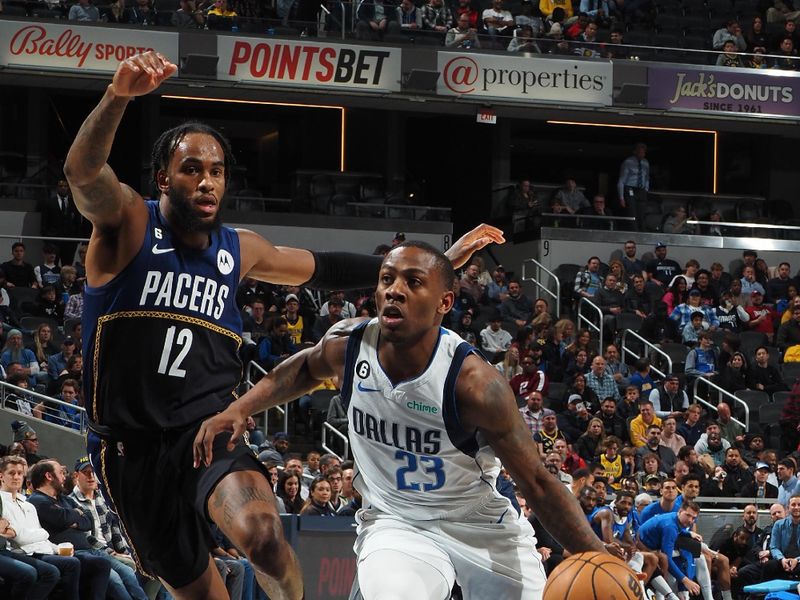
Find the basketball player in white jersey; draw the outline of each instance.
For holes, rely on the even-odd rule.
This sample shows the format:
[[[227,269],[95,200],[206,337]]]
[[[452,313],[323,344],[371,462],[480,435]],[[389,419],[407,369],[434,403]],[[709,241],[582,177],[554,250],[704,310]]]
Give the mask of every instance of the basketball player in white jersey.
[[[453,266],[442,253],[425,243],[407,242],[392,249],[382,262],[376,295],[379,318],[350,320],[336,324],[318,344],[286,360],[226,410],[203,423],[194,441],[195,465],[211,460],[213,438],[222,431],[232,431],[231,444],[242,435],[249,415],[292,400],[324,380],[337,375],[342,383],[342,398],[347,407],[356,468],[353,485],[362,495],[364,508],[357,515],[358,582],[365,600],[444,600],[457,581],[466,600],[525,600],[541,598],[545,576],[531,527],[494,488],[501,459],[539,519],[569,552],[604,551],[604,545],[590,528],[576,500],[541,464],[537,449],[518,412],[512,391],[500,374],[457,335],[441,327],[442,317],[453,307]]]

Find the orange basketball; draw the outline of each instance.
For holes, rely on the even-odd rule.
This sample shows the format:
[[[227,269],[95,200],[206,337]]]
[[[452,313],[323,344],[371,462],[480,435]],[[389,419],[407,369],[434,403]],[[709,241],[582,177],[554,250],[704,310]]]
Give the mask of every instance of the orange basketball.
[[[635,572],[623,562],[607,553],[595,552],[586,552],[567,557],[550,575],[544,589],[543,600],[643,600],[644,596]]]

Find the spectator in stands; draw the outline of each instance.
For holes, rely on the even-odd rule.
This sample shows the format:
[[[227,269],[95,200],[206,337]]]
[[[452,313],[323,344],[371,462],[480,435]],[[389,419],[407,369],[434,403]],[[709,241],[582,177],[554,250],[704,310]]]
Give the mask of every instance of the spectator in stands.
[[[276,301],[270,285],[265,283],[260,282],[253,278],[246,276],[237,289],[236,294],[236,305],[241,310],[248,306],[252,306],[252,301],[257,298],[263,302],[268,312],[273,312],[277,311]]]
[[[603,314],[603,328],[606,339],[613,339],[616,335],[616,316],[623,312],[625,300],[622,292],[617,289],[618,277],[612,273],[610,273],[605,276],[604,285],[595,293],[593,301],[600,308]]]
[[[27,376],[31,387],[36,386],[36,377],[39,371],[39,363],[34,353],[23,346],[23,339],[22,332],[17,329],[11,329],[8,333],[4,347],[0,356],[0,364],[8,373],[9,367],[12,363],[18,363],[20,366],[20,372]]]
[[[502,318],[498,311],[490,317],[489,324],[480,333],[480,337],[481,347],[493,363],[497,362],[498,358],[504,354],[509,348],[512,341],[512,335],[502,328]]]
[[[58,378],[48,386],[48,394],[55,395],[61,388],[61,384],[67,379],[73,379],[77,382],[79,392],[80,390],[80,383],[82,380],[82,357],[76,353],[68,359],[65,369],[59,373]]]
[[[477,30],[473,27],[469,27],[470,13],[464,12],[458,16],[457,25],[448,31],[444,44],[446,48],[480,48],[481,46]],[[465,1],[469,4],[469,0]]]
[[[606,360],[601,356],[595,356],[592,361],[590,371],[586,377],[586,384],[600,399],[611,398],[618,402],[622,400],[616,380],[612,375],[606,372]]]
[[[644,209],[650,185],[650,164],[646,157],[647,147],[645,143],[638,143],[634,146],[632,155],[623,161],[621,165],[617,186],[619,205],[629,217],[636,217],[635,227],[639,229],[643,228]]]
[[[794,355],[786,356],[790,348],[800,345],[800,306],[793,306],[791,310],[791,318],[786,322],[779,326],[775,342],[779,349],[784,355],[784,361],[789,362],[791,357],[792,362],[800,360],[800,354],[797,358]]]
[[[653,344],[660,344],[672,342],[679,342],[681,339],[681,334],[675,321],[670,319],[666,303],[662,301],[655,302],[654,312],[645,319],[639,331],[640,334]]]
[[[507,48],[507,52],[524,52],[541,54],[542,52],[535,39],[533,29],[527,24],[517,28],[517,33],[510,41]],[[526,229],[533,229],[531,228],[526,226]]]
[[[719,376],[714,382],[727,392],[734,393],[739,390],[748,389],[747,385],[749,374],[749,370],[745,356],[740,352],[734,352],[730,358],[725,364],[721,366]]]
[[[570,45],[564,36],[563,26],[558,22],[554,22],[549,29],[547,35],[550,39],[549,43],[543,43],[543,48],[546,53],[556,55],[569,55],[572,53]],[[559,6],[553,14],[559,13],[563,16],[563,11]]]
[[[624,244],[623,249],[623,255],[621,259],[628,277],[631,279],[638,274],[645,278],[646,275],[646,271],[644,262],[636,257],[637,251],[637,246],[635,241],[631,240],[627,240]]]
[[[539,37],[543,32],[543,23],[541,18],[538,14],[534,14],[533,5],[532,0],[522,0],[520,6],[520,14],[514,15],[516,27],[520,28],[527,25],[531,27],[534,38]]]
[[[491,279],[487,285],[486,290],[488,299],[490,304],[498,305],[507,299],[508,295],[508,283],[506,279],[505,269],[500,264],[498,267],[492,272]]]
[[[768,348],[764,346],[759,346],[755,352],[755,362],[750,369],[748,381],[748,388],[763,391],[771,395],[779,391],[785,391],[789,389],[783,380],[779,370],[768,361],[770,357]]]
[[[680,379],[676,374],[668,373],[662,382],[653,388],[647,399],[653,404],[656,415],[661,418],[682,416],[683,412],[689,408],[689,401],[688,396],[685,391],[681,388]]]
[[[581,190],[578,188],[576,180],[571,176],[567,176],[564,186],[560,188],[556,191],[555,196],[570,214],[575,214],[584,209],[590,207],[590,204]]]
[[[598,257],[594,256],[588,259],[586,268],[577,272],[574,283],[574,293],[577,298],[585,297],[592,300],[602,285],[602,280],[599,273],[601,261]]]
[[[13,421],[11,424],[13,435],[13,441],[21,443],[25,451],[24,455],[28,465],[33,465],[46,457],[39,455],[39,443],[38,436],[35,430],[24,421]]]
[[[717,262],[713,262],[710,267],[711,276],[710,283],[711,287],[719,294],[730,288],[732,278],[730,274],[725,272],[721,263]]]
[[[619,388],[625,388],[630,382],[631,372],[627,364],[621,361],[619,351],[615,344],[610,344],[605,347],[604,356],[606,363],[606,373],[612,377]]]
[[[773,52],[777,51],[780,47],[781,42],[786,38],[791,38],[795,49],[798,47],[798,43],[800,43],[800,35],[797,30],[797,23],[795,19],[787,19],[784,23],[783,29],[775,35],[773,37],[771,45]]]
[[[646,264],[646,271],[650,280],[665,289],[669,286],[675,276],[681,273],[681,267],[676,261],[667,258],[667,246],[662,242],[658,242],[655,247],[655,259]]]
[[[468,310],[463,313],[459,319],[459,323],[453,329],[457,334],[473,346],[478,346],[478,340],[479,332],[477,332],[473,326],[473,314],[471,310]]]
[[[763,564],[759,576],[755,581],[769,581],[775,579],[784,579],[788,576],[795,580],[800,574],[800,563],[796,558],[800,544],[798,537],[798,527],[800,523],[800,495],[794,493],[788,502],[789,516],[775,522],[773,526],[770,544],[771,559]],[[742,583],[749,583],[749,580]]]
[[[210,22],[212,17],[222,20],[224,19],[225,25],[219,25],[215,28],[225,29],[229,29],[234,20],[238,15],[235,11],[230,8],[227,0],[214,0],[213,7],[207,14]],[[145,11],[144,7],[145,5],[149,8],[149,0],[137,0],[138,7],[143,14],[146,21],[142,22],[137,18],[136,22],[143,24],[148,24],[154,17],[151,10]],[[211,22],[209,26],[211,29]]]
[[[580,210],[578,214],[596,217],[613,217],[614,213],[607,205],[605,196],[598,194],[593,197],[591,205]],[[609,219],[594,218],[586,221],[579,221],[583,227],[590,229],[613,229],[613,221]]]
[[[59,352],[59,348],[54,343],[52,337],[52,331],[51,326],[47,323],[40,323],[37,327],[33,334],[33,343],[27,347],[36,355],[37,360],[39,361],[40,373],[46,375],[47,371],[47,364],[49,357]]]
[[[499,310],[502,316],[505,321],[514,322],[520,328],[525,327],[530,321],[533,316],[533,302],[522,293],[521,289],[521,285],[518,280],[512,279],[508,285],[508,298],[500,304]]]
[[[698,269],[695,274],[695,281],[692,288],[700,291],[701,303],[702,305],[711,307],[712,309],[718,304],[718,295],[714,288],[711,285],[711,275],[709,271],[704,269]]]
[[[502,374],[506,381],[509,381],[518,375],[522,373],[522,368],[519,363],[519,348],[516,346],[511,346],[506,352],[502,362],[498,362],[495,366]]]
[[[613,25],[610,31],[609,38],[609,42],[603,45],[602,55],[606,58],[611,59],[628,59],[630,56],[630,49],[625,45],[624,38],[624,30],[622,26],[618,25]]]
[[[358,8],[358,23],[356,23],[356,36],[361,40],[373,40],[378,41],[382,40],[385,35],[393,30],[397,28],[397,21],[396,8],[391,4],[387,4],[382,0],[373,0],[373,2],[362,2]],[[470,0],[463,0],[468,3]]]
[[[78,2],[70,7],[68,15],[68,19],[72,21],[95,22],[100,20],[99,10],[92,4],[90,0],[78,0]]]
[[[703,331],[707,331],[709,327],[707,322],[704,321],[703,314],[701,311],[691,312],[690,322],[683,327],[682,334],[682,340],[684,344],[690,347],[696,346],[699,334]]]
[[[713,49],[719,51],[724,49],[724,45],[726,41],[732,41],[735,45],[735,52],[745,52],[747,49],[747,43],[737,20],[731,19],[725,23],[725,26],[717,30],[714,34],[712,42]]]
[[[574,47],[574,53],[585,58],[597,58],[601,57],[601,46],[598,42],[597,34],[598,30],[598,22],[594,20],[587,23],[582,33],[576,39],[577,43]]]
[[[755,267],[753,266],[745,265],[742,270],[742,277],[740,278],[741,286],[741,295],[750,296],[753,290],[757,290],[763,295],[765,292],[763,285],[757,281]]]
[[[187,29],[203,29],[205,25],[205,16],[202,10],[198,10],[196,0],[180,0],[180,4],[179,9],[172,14],[171,19],[171,24],[175,27]]]
[[[93,522],[91,515],[78,507],[65,493],[66,469],[55,460],[45,460],[32,466],[29,475],[34,492],[28,500],[35,507],[42,527],[48,532],[50,540],[55,543],[68,542],[73,544],[75,555],[80,563],[80,578],[83,583],[83,587],[89,591],[88,599],[97,600],[104,600],[110,581],[110,563],[107,557],[95,554],[88,540],[88,532],[92,530]]]
[[[324,476],[313,479],[309,487],[309,495],[300,514],[304,516],[306,515],[317,516],[334,516],[335,514],[331,508],[329,502],[331,495],[331,488],[330,484]]]
[[[466,14],[469,20],[468,27],[473,30],[477,31],[482,24],[479,11],[471,7],[471,0],[458,0],[458,6],[455,11],[457,20],[462,14]],[[479,45],[474,47],[480,47]],[[477,38],[475,40],[477,43]]]
[[[688,283],[683,275],[679,275],[674,278],[672,283],[666,293],[665,292],[661,299],[666,305],[667,311],[671,318],[676,321],[679,330],[688,321],[688,317],[691,311],[688,312],[685,319],[681,318],[679,319],[672,317],[676,308],[681,305],[686,305],[689,295]],[[697,305],[699,305],[699,296]],[[681,316],[679,311],[678,316]]]
[[[786,507],[791,497],[795,492],[798,485],[799,481],[795,474],[797,470],[797,466],[794,460],[790,458],[785,458],[779,462],[776,471],[778,482],[778,503]]]
[[[417,8],[415,4],[409,0],[401,0],[399,7],[396,13],[397,22],[401,30],[406,32],[418,30],[422,28],[422,10]]]
[[[532,356],[526,355],[521,359],[522,369],[522,373],[511,379],[509,383],[516,397],[527,397],[531,392],[536,391],[543,395],[547,394],[549,382],[545,373],[537,369]]]
[[[288,325],[284,317],[275,317],[271,322],[271,328],[270,335],[262,339],[258,346],[258,353],[259,361],[263,367],[269,370],[286,358],[297,352],[297,348],[292,341],[288,333]]]
[[[58,282],[60,278],[60,267],[58,263],[58,250],[56,246],[52,244],[46,244],[43,248],[42,252],[43,256],[43,263],[34,268],[34,273],[37,281],[38,287],[49,286],[55,286]]]
[[[726,439],[721,436],[721,431],[720,424],[715,421],[709,421],[706,426],[706,431],[696,443],[694,448],[705,467],[714,467],[722,465],[725,459],[725,452],[731,447],[731,443]]]
[[[650,360],[646,357],[638,358],[634,365],[634,372],[630,379],[630,384],[637,392],[636,402],[640,399],[648,399],[650,394],[657,384],[651,367]],[[631,406],[633,409],[633,402],[628,402]],[[638,408],[632,412],[638,413]],[[626,388],[626,396],[629,389],[630,388]]]
[[[751,300],[752,304],[745,309],[750,317],[747,325],[750,330],[761,332],[765,335],[770,343],[772,342],[774,333],[774,323],[777,319],[777,315],[774,309],[770,305],[764,304],[764,294],[757,289],[751,290]]]
[[[249,315],[245,314],[243,321],[243,339],[245,343],[255,347],[259,344],[261,340],[269,335],[270,320],[266,315],[266,310],[263,300],[257,298],[253,298],[249,307],[250,308]],[[295,311],[295,317],[294,328],[289,324],[289,332],[294,342],[296,336],[298,341],[294,343],[300,344],[304,332],[302,319],[298,325],[298,316]],[[287,302],[287,306],[292,303],[295,310],[299,305],[296,300],[291,303]],[[306,336],[310,338],[310,331],[305,331]],[[287,325],[289,323],[287,310]]]
[[[24,261],[25,253],[25,245],[21,242],[14,242],[12,245],[12,259],[0,265],[6,277],[6,288],[19,287],[38,287],[38,285],[33,266]]]
[[[32,397],[25,393],[7,389],[4,401],[4,406],[17,411],[28,417],[43,418],[44,403],[35,401]],[[28,377],[21,373],[13,373],[6,378],[6,383],[25,390],[30,389]]]
[[[742,460],[752,468],[759,461],[767,462],[764,458],[764,438],[762,434],[758,433],[749,433],[744,436],[742,456]],[[768,473],[768,475],[772,475],[772,473]]]
[[[677,322],[678,328],[682,331],[689,323],[693,314],[698,313],[702,315],[704,323],[704,329],[715,329],[720,325],[714,309],[709,306],[701,304],[701,292],[697,289],[691,289],[685,296],[680,287],[680,276],[675,283],[679,286],[677,292],[671,292],[673,302],[676,296],[686,298],[685,302],[679,304],[674,307],[669,317]],[[669,303],[669,297],[665,294],[665,302]]]
[[[694,446],[705,431],[705,425],[701,422],[702,410],[699,404],[690,404],[683,415],[683,422],[678,426],[677,431],[686,441],[687,445]],[[679,460],[687,460],[687,457],[679,455]]]
[[[319,311],[319,314],[322,318],[328,314],[329,306],[330,302],[335,299],[340,301],[342,306],[341,315],[342,318],[355,318],[357,315],[357,311],[354,304],[345,298],[345,292],[342,290],[338,290],[330,292],[328,301],[323,304]]]
[[[47,284],[38,290],[37,297],[29,311],[32,315],[51,319],[59,324],[63,322],[63,317],[65,306],[56,295],[55,286]]]
[[[714,310],[720,329],[736,333],[742,331],[745,327],[750,318],[745,308],[738,303],[738,296],[734,296],[730,290],[723,291],[720,298],[721,302]]]
[[[626,312],[631,312],[644,319],[653,312],[653,299],[651,294],[646,290],[644,278],[638,272],[631,278],[632,284],[624,295],[624,308]]]
[[[49,357],[47,371],[49,381],[53,382],[57,380],[62,372],[66,370],[68,361],[74,355],[80,350],[76,345],[74,338],[67,336],[62,343],[61,352],[54,354]]]
[[[443,0],[430,0],[422,8],[422,23],[423,29],[441,33],[445,33],[452,27],[454,23],[452,14],[449,8],[444,4]]]
[[[550,409],[542,409],[541,427],[533,436],[533,441],[537,444],[541,456],[544,456],[556,449],[559,439],[566,445],[566,436],[564,431],[559,427],[557,414]],[[581,460],[577,455],[573,453],[576,460]]]
[[[686,446],[686,441],[677,431],[677,419],[673,416],[667,416],[662,421],[662,430],[660,443],[673,451],[676,457],[674,470],[676,479],[678,475],[677,462],[677,456],[681,448]],[[686,466],[686,471],[688,474],[688,466]]]
[[[553,15],[556,10],[561,9],[563,12],[563,19],[571,19],[573,15],[573,6],[571,2],[564,0],[539,0],[539,10],[544,17],[549,18]]]
[[[585,431],[575,442],[575,450],[580,457],[588,463],[596,462],[598,455],[603,451],[603,444],[606,434],[602,420],[596,417],[591,418]]]
[[[543,397],[541,391],[535,389],[523,396],[527,404],[520,408],[519,411],[525,424],[527,425],[532,437],[542,429],[542,424],[544,416],[543,403]]]
[[[596,396],[585,384],[585,377],[581,374],[575,381],[576,385],[569,392],[567,410],[557,415],[557,421],[559,430],[563,431],[568,442],[573,443],[586,431],[591,418],[591,413],[595,411],[598,404]],[[582,395],[578,390],[583,389]],[[579,379],[581,384],[577,385]]]
[[[680,205],[674,208],[672,214],[667,218],[662,227],[662,232],[673,234],[694,234],[696,230],[695,226],[687,223],[690,218],[685,207]],[[691,215],[691,219],[696,219],[696,215]]]
[[[515,25],[513,17],[509,11],[503,8],[503,0],[492,0],[492,6],[484,10],[482,14],[482,20],[487,32],[490,36],[511,36]]]
[[[621,260],[616,259],[609,261],[609,273],[615,275],[617,279],[616,289],[624,295],[628,288],[628,277],[623,264]]]
[[[639,415],[632,419],[629,425],[629,438],[632,444],[636,449],[647,445],[647,429],[652,425],[661,426],[661,420],[655,413],[653,403],[646,399],[642,399],[639,403]]]
[[[51,194],[40,204],[41,220],[41,235],[45,237],[75,237],[77,233],[76,222],[77,214],[69,185],[64,178],[58,180],[56,190]],[[72,264],[77,244],[60,240],[58,243],[60,247],[59,257],[58,261],[62,266]]]
[[[779,49],[773,53],[778,56],[773,61],[772,68],[783,70],[798,70],[798,65],[797,54],[794,42],[792,38],[787,36],[780,41]]]
[[[698,336],[698,346],[689,351],[686,357],[685,364],[685,371],[686,375],[691,377],[691,382],[697,377],[711,378],[717,375],[718,371],[718,351],[714,348],[712,338],[710,333],[703,331]],[[687,385],[690,379],[687,378]]]
[[[781,262],[778,267],[776,276],[768,280],[766,287],[766,296],[768,300],[776,304],[782,301],[786,301],[789,296],[789,287],[796,284],[795,280],[791,277],[791,265],[787,262]]]
[[[618,450],[622,445],[621,441],[628,441],[629,434],[625,419],[617,413],[617,401],[612,397],[607,397],[602,400],[600,404],[600,410],[596,412],[594,416],[602,421],[605,432],[609,435],[619,439]]]
[[[300,494],[300,479],[294,472],[282,471],[279,476],[277,485],[276,496],[280,513],[297,514],[301,512],[304,502]]]
[[[770,472],[770,468],[768,464],[761,461],[754,463],[753,480],[750,484],[744,486],[739,494],[743,498],[778,498],[778,488],[767,481]]]
[[[60,393],[55,397],[62,402],[58,404],[48,401],[44,420],[70,429],[80,430],[81,426],[81,419],[80,412],[76,409],[80,405],[79,398],[79,385],[77,381],[67,378],[62,381],[60,385]]]
[[[661,439],[662,429],[660,425],[653,423],[646,428],[646,444],[636,449],[637,470],[643,470],[643,458],[650,454],[654,454],[659,458],[660,470],[668,474],[672,474],[677,459],[675,453],[667,446],[663,444]]]
[[[470,295],[477,304],[483,303],[485,294],[485,286],[480,283],[479,279],[480,271],[478,266],[473,263],[466,268],[461,278],[461,292]]]
[[[83,284],[77,280],[77,270],[71,265],[62,266],[59,272],[59,279],[55,284],[56,294],[60,301],[66,305],[70,296],[80,294],[83,288]]]
[[[344,301],[338,297],[332,297],[327,303],[327,314],[316,319],[311,336],[311,340],[315,342],[319,341],[332,326],[343,319]],[[287,333],[288,331],[288,322],[287,325]],[[295,350],[290,353],[294,353]]]

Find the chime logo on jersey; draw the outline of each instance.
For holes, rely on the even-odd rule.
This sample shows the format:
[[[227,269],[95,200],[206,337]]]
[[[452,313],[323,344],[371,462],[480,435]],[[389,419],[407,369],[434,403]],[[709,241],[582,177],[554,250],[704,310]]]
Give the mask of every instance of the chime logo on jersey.
[[[217,265],[218,269],[222,275],[226,275],[230,274],[233,270],[234,266],[234,261],[232,255],[228,251],[224,249],[220,249],[217,254]]]

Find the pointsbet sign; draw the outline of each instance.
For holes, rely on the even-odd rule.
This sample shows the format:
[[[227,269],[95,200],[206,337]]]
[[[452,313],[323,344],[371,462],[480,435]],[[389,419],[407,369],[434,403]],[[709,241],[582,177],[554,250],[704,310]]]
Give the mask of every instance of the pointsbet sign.
[[[400,90],[401,66],[400,49],[368,47],[260,38],[240,38],[229,36],[219,36],[218,41],[219,60],[217,78],[222,80],[307,87],[331,87],[383,92]]]

